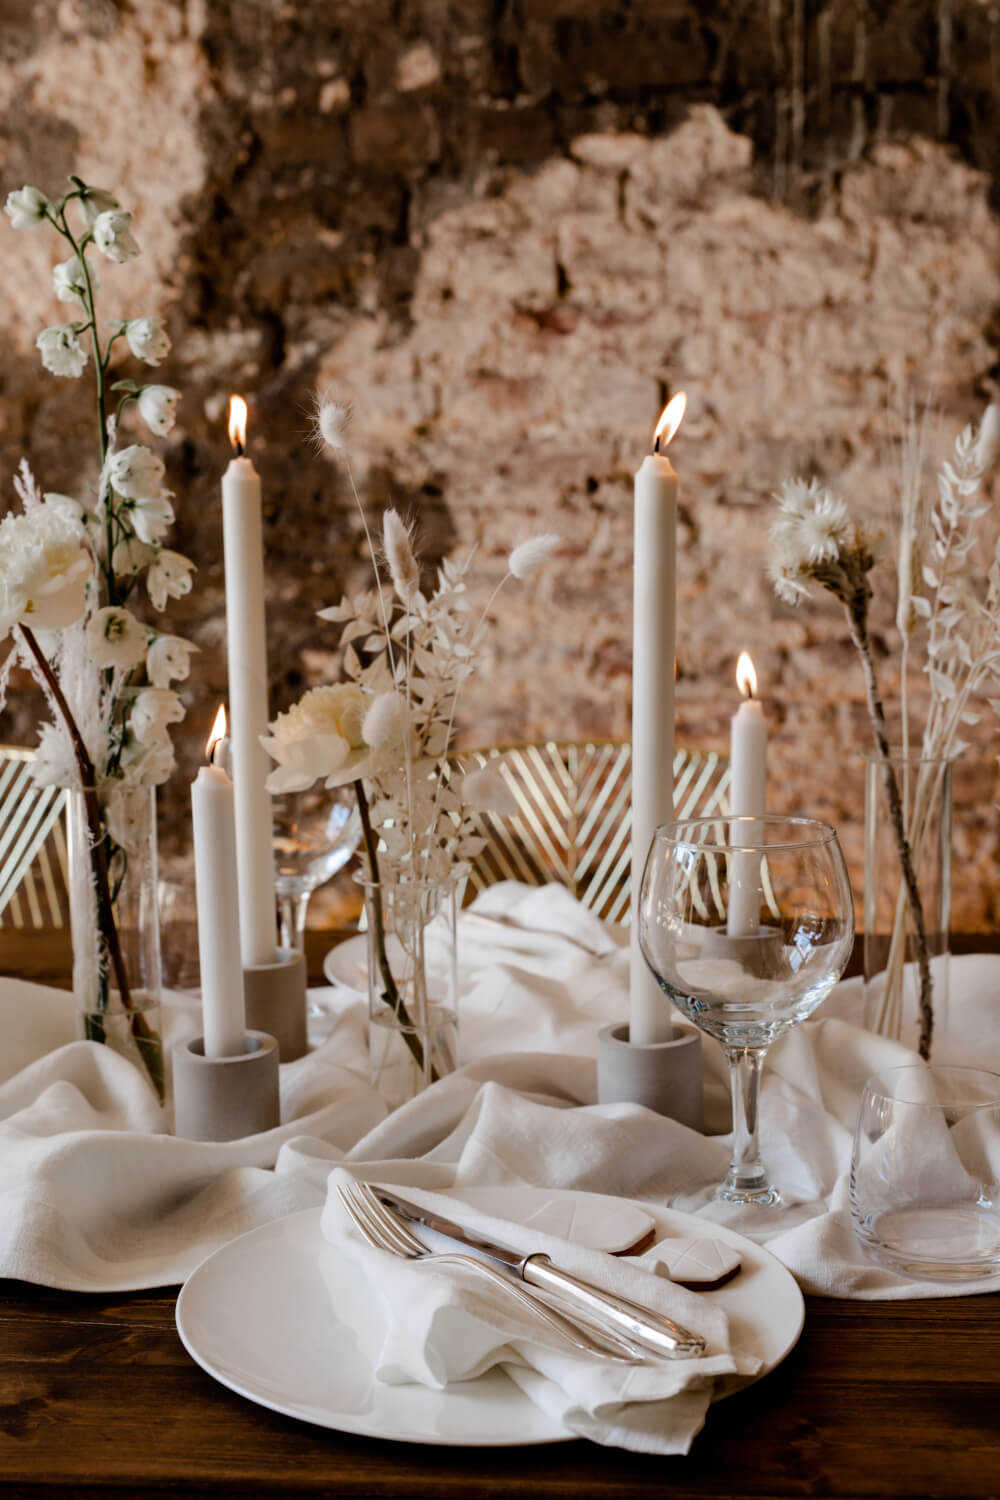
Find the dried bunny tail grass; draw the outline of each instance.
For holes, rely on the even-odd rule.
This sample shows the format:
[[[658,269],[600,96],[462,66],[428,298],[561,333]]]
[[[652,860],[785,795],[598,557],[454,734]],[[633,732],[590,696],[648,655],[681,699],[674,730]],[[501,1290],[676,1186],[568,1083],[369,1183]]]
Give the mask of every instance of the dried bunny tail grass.
[[[386,510],[383,519],[383,547],[393,584],[397,594],[402,602],[409,603],[418,591],[420,574],[419,567],[411,545],[410,532],[396,511],[391,508]]]
[[[326,389],[313,394],[313,439],[317,451],[321,453],[325,449],[336,455],[346,454],[348,446],[347,439],[352,417],[351,403],[338,400],[332,390]]]
[[[522,542],[511,551],[508,562],[509,573],[518,580],[524,580],[539,566],[551,556],[561,543],[561,537],[556,534],[542,534]]]

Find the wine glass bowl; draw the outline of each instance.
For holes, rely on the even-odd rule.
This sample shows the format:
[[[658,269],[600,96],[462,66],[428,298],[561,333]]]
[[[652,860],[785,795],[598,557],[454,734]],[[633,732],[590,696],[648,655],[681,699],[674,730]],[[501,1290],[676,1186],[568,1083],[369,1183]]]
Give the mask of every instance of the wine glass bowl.
[[[276,893],[278,900],[280,940],[283,947],[302,948],[309,899],[314,891],[333,877],[352,857],[361,840],[361,822],[353,791],[346,787],[329,791],[321,789],[275,795],[272,799],[272,821]]]
[[[757,1138],[757,1106],[761,1066],[768,1046],[783,1032],[812,1014],[840,977],[852,949],[854,924],[850,883],[836,834],[828,825],[810,819],[757,816],[697,819],[663,825],[656,833],[648,855],[639,898],[639,941],[644,957],[665,994],[696,1027],[721,1042],[729,1063],[733,1106],[734,1156],[719,1196],[735,1202],[774,1203],[780,1200],[760,1160]]]

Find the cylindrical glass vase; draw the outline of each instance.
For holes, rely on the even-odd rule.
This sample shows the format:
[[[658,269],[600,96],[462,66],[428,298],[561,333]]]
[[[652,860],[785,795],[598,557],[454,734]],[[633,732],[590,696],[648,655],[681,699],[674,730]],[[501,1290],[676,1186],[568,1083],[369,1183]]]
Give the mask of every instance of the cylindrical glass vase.
[[[457,881],[454,877],[438,881],[372,881],[357,877],[365,897],[371,1080],[389,1107],[395,1109],[458,1067],[459,1061],[457,990]]]
[[[951,849],[952,759],[892,755],[887,762],[875,755],[867,756],[865,806],[864,954],[865,1024],[872,1032],[902,1040],[928,1057],[935,1038],[940,1041],[947,1023],[949,939],[951,903]],[[904,872],[892,814],[888,782],[889,773],[893,777],[923,920],[923,956],[917,918]]]
[[[154,1091],[161,1105],[167,1102],[167,1082],[160,1013],[161,975],[157,890],[156,798],[154,787],[114,793],[109,804],[102,804],[93,791],[70,794],[68,829],[70,912],[73,949],[73,983],[78,1015],[78,1032],[84,1039],[108,1045],[134,1063]]]

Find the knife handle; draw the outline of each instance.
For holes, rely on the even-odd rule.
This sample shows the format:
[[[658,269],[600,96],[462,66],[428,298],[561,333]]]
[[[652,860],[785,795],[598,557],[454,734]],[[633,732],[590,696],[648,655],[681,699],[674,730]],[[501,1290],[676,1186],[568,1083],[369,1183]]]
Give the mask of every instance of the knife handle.
[[[705,1353],[705,1339],[651,1309],[640,1306],[614,1294],[604,1292],[566,1271],[554,1266],[545,1254],[537,1253],[526,1258],[520,1267],[523,1280],[556,1295],[594,1320],[599,1325],[603,1323],[663,1357],[674,1359],[697,1357]]]

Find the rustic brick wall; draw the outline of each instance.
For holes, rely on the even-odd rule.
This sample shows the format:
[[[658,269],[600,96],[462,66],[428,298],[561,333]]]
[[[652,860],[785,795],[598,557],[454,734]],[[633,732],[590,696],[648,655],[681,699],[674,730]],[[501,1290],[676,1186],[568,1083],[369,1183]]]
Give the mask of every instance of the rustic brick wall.
[[[477,545],[473,592],[485,603],[511,544],[537,528],[561,531],[566,547],[537,586],[500,595],[484,671],[465,697],[461,730],[466,743],[629,732],[630,484],[666,392],[686,387],[692,405],[674,449],[683,494],[678,615],[678,729],[684,739],[723,747],[735,698],[731,672],[739,648],[756,655],[771,724],[773,801],[835,818],[858,869],[865,720],[861,682],[841,619],[827,603],[792,611],[776,602],[762,574],[771,492],[789,472],[818,472],[863,514],[892,523],[897,415],[906,391],[937,405],[942,448],[994,391],[999,364],[998,7],[973,0],[928,0],[621,1],[249,0],[42,0],[0,16],[0,154],[5,188],[30,181],[54,193],[69,170],[122,190],[147,256],[105,276],[107,312],[164,312],[176,347],[157,377],[184,388],[183,418],[166,452],[178,503],[177,545],[199,562],[198,589],[171,617],[201,645],[175,784],[164,798],[168,849],[183,850],[185,793],[225,679],[218,477],[227,460],[222,408],[231,389],[251,399],[253,453],[265,481],[274,707],[337,670],[334,635],[314,611],[366,577],[364,540],[343,475],[305,444],[311,391],[330,384],[355,401],[355,471],[374,518],[388,500],[415,516],[427,558]],[[7,335],[0,353],[0,473],[6,494],[13,465],[27,452],[47,487],[74,490],[92,477],[91,416],[80,385],[42,375],[32,343],[37,328],[62,316],[48,291],[52,241],[3,230],[0,243]],[[957,781],[957,926],[994,920],[994,721],[987,713]],[[892,579],[884,574],[877,611],[887,693],[893,696]],[[38,705],[21,684],[1,732],[26,740]]]

